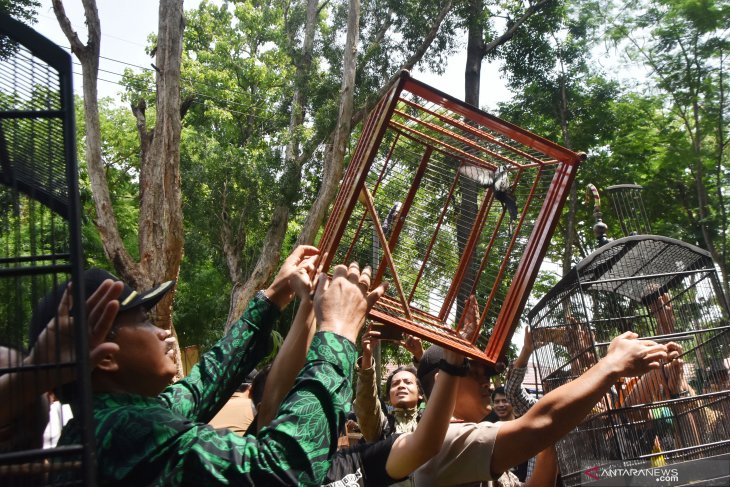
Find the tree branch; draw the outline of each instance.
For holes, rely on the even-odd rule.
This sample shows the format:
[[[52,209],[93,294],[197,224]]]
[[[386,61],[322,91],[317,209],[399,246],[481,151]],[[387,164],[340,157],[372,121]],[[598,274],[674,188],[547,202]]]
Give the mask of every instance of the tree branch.
[[[74,31],[70,21],[66,15],[64,6],[62,0],[52,0],[53,10],[55,15],[64,34],[69,41],[72,50],[78,57],[87,56],[87,46],[84,45],[79,38],[77,33]]]
[[[504,44],[512,38],[520,27],[533,15],[547,5],[553,1],[551,0],[542,0],[537,3],[530,6],[525,11],[514,23],[510,25],[504,33],[497,38],[484,45],[482,57],[487,55],[498,47]]]

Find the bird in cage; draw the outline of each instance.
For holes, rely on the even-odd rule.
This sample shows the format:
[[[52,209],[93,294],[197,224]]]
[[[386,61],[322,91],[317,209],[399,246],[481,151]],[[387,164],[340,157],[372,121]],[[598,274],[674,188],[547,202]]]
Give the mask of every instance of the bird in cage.
[[[401,203],[396,201],[388,213],[386,217],[382,226],[384,234],[387,236],[389,236],[395,222],[396,216],[400,213]]]
[[[510,217],[510,227],[518,216],[518,209],[515,195],[511,188],[511,183],[506,166],[500,166],[494,171],[484,168],[472,165],[464,164],[459,169],[460,174],[486,188],[492,188],[494,191],[494,196],[507,210]]]

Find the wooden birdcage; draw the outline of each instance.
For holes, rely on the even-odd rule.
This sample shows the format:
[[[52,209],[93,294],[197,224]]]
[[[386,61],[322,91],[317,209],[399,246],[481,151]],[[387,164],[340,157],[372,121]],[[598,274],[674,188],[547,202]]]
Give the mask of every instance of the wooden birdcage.
[[[730,311],[710,254],[695,246],[666,237],[651,235],[636,235],[622,238],[604,245],[580,262],[534,306],[528,315],[544,390],[548,392],[578,377],[604,356],[612,339],[628,330],[664,344],[673,341],[682,347],[681,361],[662,368],[641,378],[624,378],[613,386],[584,422],[556,444],[562,478],[566,485],[581,485],[595,480],[596,468],[612,467],[643,468],[670,466],[680,471],[678,482],[716,478],[719,466],[730,465],[730,389],[728,375],[730,364]]]
[[[405,71],[387,92],[367,119],[318,246],[327,256],[325,265],[354,261],[373,266],[374,285],[386,279],[391,287],[370,313],[369,318],[397,331],[404,331],[494,365],[509,341],[545,253],[582,156],[467,104],[414,79]],[[462,340],[455,332],[465,299],[475,293],[481,312],[480,333],[471,340]]]
[[[10,423],[4,424],[0,452],[0,485],[42,485],[50,482],[54,472],[74,470],[86,485],[94,485],[95,474],[93,457],[94,447],[90,416],[90,385],[87,353],[76,353],[77,362],[29,365],[22,360],[39,330],[30,331],[34,305],[49,292],[68,279],[75,280],[73,310],[76,350],[88,350],[82,275],[82,259],[72,80],[72,62],[69,54],[34,31],[4,14],[0,14],[0,201],[0,323],[2,340],[0,374],[19,374],[9,394],[2,397],[3,408],[27,393],[38,399]],[[46,390],[40,390],[35,378],[39,372],[55,374],[71,367],[76,371],[80,416],[76,418],[82,428],[83,444],[43,449],[43,429],[49,417]]]

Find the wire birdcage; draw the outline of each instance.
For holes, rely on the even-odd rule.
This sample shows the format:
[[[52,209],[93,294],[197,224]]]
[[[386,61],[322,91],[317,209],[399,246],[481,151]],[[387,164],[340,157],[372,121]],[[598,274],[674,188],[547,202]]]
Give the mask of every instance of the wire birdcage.
[[[496,363],[506,347],[535,277],[582,156],[457,100],[414,79],[404,72],[375,108],[367,120],[319,244],[321,251],[328,254],[325,264],[355,261],[373,266],[374,285],[386,279],[391,287],[368,316],[373,320],[451,348],[488,363]],[[474,293],[481,308],[480,334],[471,341],[459,339],[455,331],[465,299]]]
[[[730,450],[730,312],[713,262],[708,252],[689,244],[663,236],[637,235],[622,238],[606,244],[580,262],[527,314],[536,348],[535,357],[542,375],[543,388],[548,392],[578,377],[605,355],[610,341],[621,333],[632,331],[661,343],[674,342],[682,347],[680,359],[640,378],[625,378],[612,387],[582,424],[557,443],[561,474],[566,485],[579,485],[593,480],[586,470],[607,465],[627,467],[681,465],[683,469],[699,459],[719,458],[727,461]]]
[[[14,374],[17,379],[2,398],[3,406],[8,408],[22,397],[38,398],[29,406],[24,404],[20,414],[3,426],[0,452],[0,484],[5,485],[42,485],[50,483],[54,473],[64,470],[75,470],[86,485],[94,485],[93,439],[89,412],[90,394],[87,353],[76,354],[77,362],[63,362],[53,359],[46,363],[30,365],[23,360],[39,330],[30,331],[34,306],[46,294],[68,279],[75,280],[73,313],[76,350],[87,350],[83,284],[79,202],[76,157],[71,56],[28,27],[0,13],[0,162],[1,166],[0,206],[0,322],[2,341],[0,352],[0,374]],[[46,390],[41,390],[37,381],[40,374],[59,374],[68,369],[76,370],[79,399],[78,420],[82,429],[83,444],[43,449],[43,436],[49,413]],[[55,356],[60,357],[57,345]]]
[[[651,234],[651,229],[646,211],[641,194],[643,187],[636,184],[622,184],[610,186],[605,189],[624,236],[643,234]]]

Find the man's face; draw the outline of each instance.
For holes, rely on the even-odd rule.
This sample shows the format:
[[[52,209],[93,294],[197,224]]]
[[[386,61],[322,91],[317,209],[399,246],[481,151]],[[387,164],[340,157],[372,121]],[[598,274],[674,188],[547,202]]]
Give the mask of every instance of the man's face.
[[[114,341],[118,344],[120,349],[116,353],[116,358],[118,369],[113,378],[126,392],[139,394],[147,396],[154,396],[160,393],[172,380],[178,371],[173,359],[173,351],[170,343],[165,341],[169,333],[153,325],[149,318],[148,311],[143,307],[138,307],[119,314],[114,324],[115,336]]]
[[[413,373],[405,370],[396,373],[392,378],[389,393],[390,402],[392,406],[402,408],[412,408],[417,406],[419,398],[419,394],[416,377]]]
[[[477,362],[471,362],[468,374],[459,381],[459,386],[457,396],[457,403],[455,409],[454,416],[467,421],[474,422],[478,422],[488,415],[491,410],[490,401],[490,378],[485,366]]]
[[[493,404],[493,408],[496,414],[500,420],[504,421],[512,419],[513,407],[504,394],[498,393],[494,397]]]

